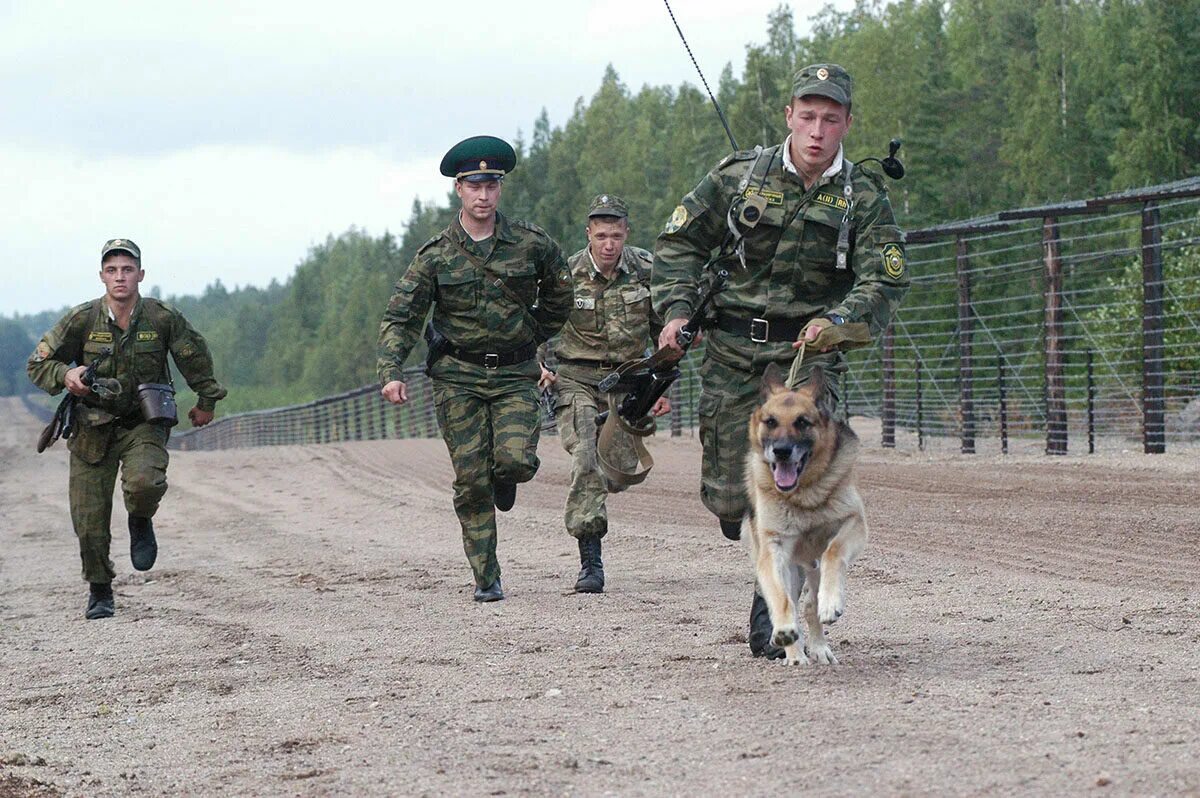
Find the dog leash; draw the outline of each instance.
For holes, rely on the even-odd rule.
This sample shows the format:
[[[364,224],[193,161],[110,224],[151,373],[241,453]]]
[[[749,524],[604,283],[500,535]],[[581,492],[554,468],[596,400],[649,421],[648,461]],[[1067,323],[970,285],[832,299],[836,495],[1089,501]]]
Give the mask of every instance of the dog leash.
[[[803,337],[799,340],[800,346],[791,366],[785,385],[790,390],[795,390],[801,365],[805,354],[807,340]]]

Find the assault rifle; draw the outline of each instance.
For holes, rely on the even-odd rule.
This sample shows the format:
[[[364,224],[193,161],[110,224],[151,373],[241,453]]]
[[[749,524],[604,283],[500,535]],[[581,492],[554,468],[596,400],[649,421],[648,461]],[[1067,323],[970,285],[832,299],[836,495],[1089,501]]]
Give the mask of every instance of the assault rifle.
[[[627,363],[603,379],[597,387],[601,394],[625,394],[616,408],[617,415],[633,428],[645,427],[652,408],[681,374],[678,365],[692,345],[701,329],[704,317],[715,296],[724,286],[730,272],[722,268],[717,271],[687,323],[678,331],[676,339],[682,351],[669,347],[662,347],[644,359]],[[597,428],[601,428],[610,414],[606,410],[596,415]]]
[[[37,452],[41,453],[60,438],[69,439],[75,434],[77,423],[77,408],[80,398],[68,392],[58,406],[53,417],[40,434],[37,444]],[[111,354],[111,350],[106,348],[100,354],[86,369],[80,379],[83,384],[89,387],[91,391],[102,398],[111,399],[119,395],[121,390],[120,383],[112,378],[96,378],[96,369]]]

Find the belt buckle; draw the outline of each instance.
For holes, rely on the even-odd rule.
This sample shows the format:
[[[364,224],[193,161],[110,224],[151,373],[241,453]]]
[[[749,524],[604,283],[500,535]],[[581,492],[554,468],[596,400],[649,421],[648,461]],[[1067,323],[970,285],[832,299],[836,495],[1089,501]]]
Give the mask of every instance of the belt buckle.
[[[485,369],[494,370],[499,367],[500,354],[496,353],[485,353],[483,360],[483,365]]]
[[[752,342],[759,343],[768,343],[770,322],[766,319],[760,318],[753,318],[750,324],[750,338]]]

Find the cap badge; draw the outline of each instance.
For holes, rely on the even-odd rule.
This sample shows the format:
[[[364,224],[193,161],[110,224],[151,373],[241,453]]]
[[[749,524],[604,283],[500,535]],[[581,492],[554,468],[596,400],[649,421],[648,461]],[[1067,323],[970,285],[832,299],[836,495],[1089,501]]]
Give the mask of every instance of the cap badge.
[[[607,195],[602,195],[599,201],[603,204],[608,204],[609,200]]]
[[[124,243],[122,239],[116,239],[112,241],[110,246],[116,247],[117,246],[122,246]]]
[[[816,75],[818,79],[823,81],[828,79],[829,75],[828,69],[822,67],[817,70]]]
[[[487,163],[486,161],[482,160],[481,160],[479,164],[480,171],[481,170],[485,170],[488,168]]]

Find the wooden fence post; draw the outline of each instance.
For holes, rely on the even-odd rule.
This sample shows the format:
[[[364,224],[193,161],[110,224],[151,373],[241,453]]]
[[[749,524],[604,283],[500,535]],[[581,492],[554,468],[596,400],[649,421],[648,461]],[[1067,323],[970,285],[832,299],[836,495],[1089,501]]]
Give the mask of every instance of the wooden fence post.
[[[1141,227],[1143,281],[1143,304],[1142,315],[1143,447],[1146,454],[1165,452],[1164,347],[1162,236],[1158,203],[1151,201],[1143,206]]]
[[[1045,287],[1045,379],[1046,455],[1063,455],[1067,453],[1067,423],[1065,393],[1062,308],[1062,272],[1060,236],[1057,218],[1050,216],[1043,219],[1043,246],[1046,282]]]
[[[894,326],[890,323],[884,333],[882,362],[883,372],[883,393],[881,415],[881,445],[885,448],[895,448],[895,433],[896,413],[894,345]]]
[[[967,241],[959,235],[956,239],[956,268],[958,287],[959,366],[960,407],[961,425],[961,453],[975,454],[975,420],[973,398],[972,325],[971,284],[969,272],[968,250]]]

